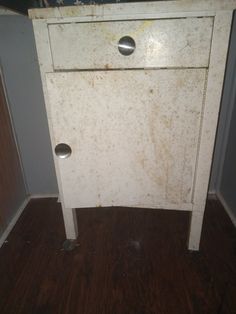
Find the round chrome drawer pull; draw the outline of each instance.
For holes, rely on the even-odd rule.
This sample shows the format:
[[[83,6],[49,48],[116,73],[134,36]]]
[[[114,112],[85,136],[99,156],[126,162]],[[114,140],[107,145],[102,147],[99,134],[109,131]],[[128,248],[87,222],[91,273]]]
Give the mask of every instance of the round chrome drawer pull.
[[[118,49],[121,54],[125,56],[131,55],[134,51],[136,47],[136,46],[135,42],[133,38],[129,36],[125,36],[121,38],[118,43]]]
[[[56,145],[55,149],[55,153],[59,158],[63,159],[67,158],[71,155],[72,151],[70,146],[64,143],[59,143],[61,144]]]

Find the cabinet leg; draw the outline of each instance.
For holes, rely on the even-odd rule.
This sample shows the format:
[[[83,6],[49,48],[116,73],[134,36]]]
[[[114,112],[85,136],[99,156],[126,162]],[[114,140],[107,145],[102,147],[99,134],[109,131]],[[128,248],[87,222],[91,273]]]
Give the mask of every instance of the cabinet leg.
[[[194,210],[193,209],[191,217],[190,228],[188,244],[188,249],[194,251],[198,251],[199,249],[200,242],[201,236],[202,227],[204,211],[200,211]]]
[[[76,239],[78,235],[77,219],[75,209],[67,208],[62,208],[63,215],[65,228],[66,238],[70,240]]]

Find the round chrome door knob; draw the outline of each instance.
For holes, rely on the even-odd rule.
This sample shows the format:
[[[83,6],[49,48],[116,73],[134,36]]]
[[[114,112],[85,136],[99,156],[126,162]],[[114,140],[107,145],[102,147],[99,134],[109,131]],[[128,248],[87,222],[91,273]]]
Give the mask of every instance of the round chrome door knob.
[[[59,158],[63,159],[67,158],[71,155],[72,151],[71,147],[68,145],[64,143],[59,143],[61,144],[56,145],[55,149],[55,153]]]
[[[131,55],[134,51],[136,47],[136,46],[135,42],[133,38],[129,36],[125,36],[121,38],[118,43],[118,49],[121,54],[125,56]]]

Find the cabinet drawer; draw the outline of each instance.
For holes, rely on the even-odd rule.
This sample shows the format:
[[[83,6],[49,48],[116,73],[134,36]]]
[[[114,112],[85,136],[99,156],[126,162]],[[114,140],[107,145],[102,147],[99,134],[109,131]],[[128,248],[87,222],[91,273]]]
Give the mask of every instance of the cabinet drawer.
[[[110,22],[75,23],[65,24],[49,24],[49,32],[53,64],[55,70],[92,69],[147,68],[184,67],[208,67],[213,23],[213,18],[209,17],[205,18],[190,18],[132,21]],[[130,42],[127,38],[132,38],[134,42]]]

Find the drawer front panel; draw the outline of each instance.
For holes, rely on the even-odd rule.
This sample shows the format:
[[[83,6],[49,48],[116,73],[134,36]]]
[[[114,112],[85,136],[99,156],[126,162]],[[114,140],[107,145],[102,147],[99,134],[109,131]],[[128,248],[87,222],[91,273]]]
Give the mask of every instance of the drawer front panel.
[[[69,208],[101,206],[115,206],[158,207],[167,206],[172,209],[177,205],[190,204],[192,200],[194,175],[201,116],[206,69],[187,69],[175,70],[166,70],[147,70],[103,71],[85,71],[66,73],[55,73],[47,74],[47,82],[50,107],[49,118],[52,124],[54,141],[53,148],[60,143],[65,143],[70,147],[67,158],[61,158],[57,157],[64,196],[65,206]],[[62,157],[66,155],[66,150]]]
[[[96,69],[136,68],[171,67],[208,67],[213,23],[213,18],[209,17],[205,18],[169,19],[158,20],[107,22],[78,23],[64,24],[53,24],[49,25],[49,32],[52,57],[55,70]],[[135,47],[130,55],[123,55],[120,51],[118,45],[119,41],[126,36],[133,38]],[[128,49],[125,42],[123,48]]]

